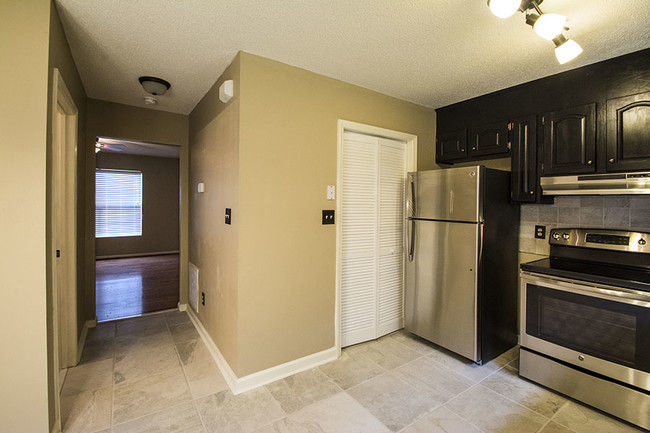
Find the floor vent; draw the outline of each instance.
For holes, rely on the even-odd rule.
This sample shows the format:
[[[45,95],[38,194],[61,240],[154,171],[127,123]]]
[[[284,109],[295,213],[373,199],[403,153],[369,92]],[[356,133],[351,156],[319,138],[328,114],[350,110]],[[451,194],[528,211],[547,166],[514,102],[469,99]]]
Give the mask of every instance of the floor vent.
[[[189,265],[189,301],[190,305],[197,314],[199,311],[199,268],[190,262]]]

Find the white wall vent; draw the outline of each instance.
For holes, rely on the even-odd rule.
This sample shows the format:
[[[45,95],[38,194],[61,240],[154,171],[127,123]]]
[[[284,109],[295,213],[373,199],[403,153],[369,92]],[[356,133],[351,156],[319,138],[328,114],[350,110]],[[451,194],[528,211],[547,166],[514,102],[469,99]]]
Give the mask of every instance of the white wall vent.
[[[190,262],[189,265],[189,304],[197,314],[199,311],[199,268]]]

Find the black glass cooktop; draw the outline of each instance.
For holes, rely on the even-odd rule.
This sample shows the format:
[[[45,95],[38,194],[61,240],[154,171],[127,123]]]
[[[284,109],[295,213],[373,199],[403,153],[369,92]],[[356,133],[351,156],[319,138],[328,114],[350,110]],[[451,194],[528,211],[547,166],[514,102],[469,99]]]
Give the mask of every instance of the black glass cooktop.
[[[650,291],[650,270],[646,268],[631,267],[619,266],[611,266],[604,263],[596,263],[577,260],[569,260],[562,258],[558,258],[551,257],[548,258],[521,264],[521,269],[526,271],[596,283],[647,291]]]

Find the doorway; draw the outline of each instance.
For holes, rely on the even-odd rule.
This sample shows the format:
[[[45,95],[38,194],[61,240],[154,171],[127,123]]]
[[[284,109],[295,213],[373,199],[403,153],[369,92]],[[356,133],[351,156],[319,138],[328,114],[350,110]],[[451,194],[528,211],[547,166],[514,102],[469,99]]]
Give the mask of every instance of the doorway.
[[[51,174],[52,189],[49,209],[52,238],[49,255],[52,274],[51,280],[52,294],[53,366],[55,391],[54,406],[56,424],[60,423],[60,392],[67,369],[76,365],[79,360],[78,322],[77,311],[77,250],[76,246],[77,222],[77,141],[78,111],[58,69],[53,70],[53,100],[51,125],[52,129]]]
[[[177,308],[179,302],[180,200],[180,146],[106,137],[97,137],[96,145],[95,194],[95,230],[96,312],[98,323]]]
[[[338,183],[339,189],[337,206],[339,210],[339,223],[337,227],[337,298],[338,348],[374,339],[403,327],[404,235],[405,184],[407,171],[416,171],[416,137],[412,135],[356,123],[339,121]]]

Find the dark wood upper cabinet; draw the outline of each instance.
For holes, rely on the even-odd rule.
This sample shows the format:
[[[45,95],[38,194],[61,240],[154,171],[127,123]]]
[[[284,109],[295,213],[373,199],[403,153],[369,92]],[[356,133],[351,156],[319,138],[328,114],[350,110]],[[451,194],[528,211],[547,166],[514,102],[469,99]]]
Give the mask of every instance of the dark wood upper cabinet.
[[[436,149],[436,162],[441,163],[445,163],[456,162],[467,158],[468,154],[467,149],[467,129],[462,129],[452,132],[438,135]]]
[[[607,171],[650,170],[650,92],[607,100]]]
[[[508,138],[508,121],[501,121],[475,127],[470,129],[468,145],[470,157],[475,156],[482,156],[508,153],[510,150]]]
[[[512,153],[511,168],[511,200],[514,202],[535,202],[537,199],[538,180],[537,175],[537,136],[536,131],[537,121],[535,115],[532,115],[515,119],[512,123],[511,134]]]
[[[590,173],[595,172],[596,166],[596,104],[594,103],[545,113],[543,117],[544,131],[543,149],[544,153],[542,175]]]

